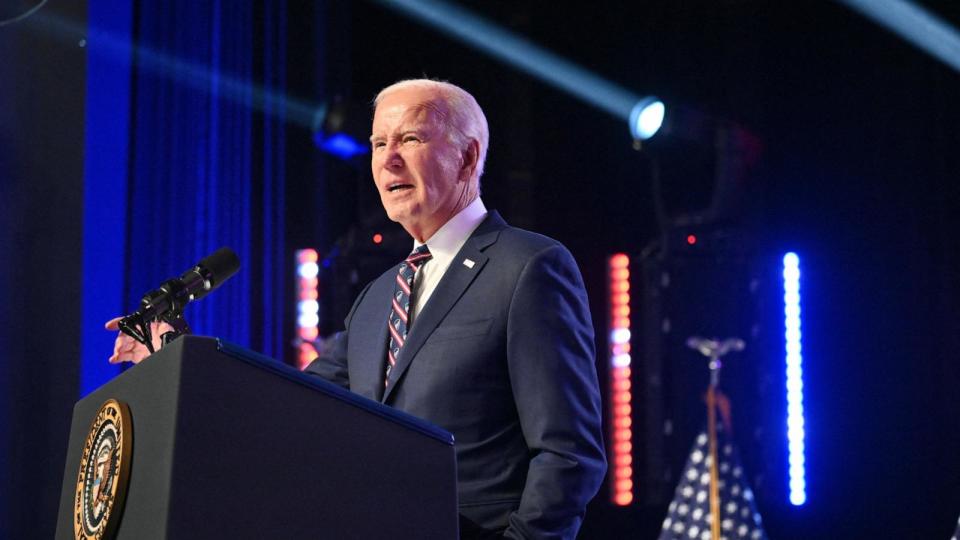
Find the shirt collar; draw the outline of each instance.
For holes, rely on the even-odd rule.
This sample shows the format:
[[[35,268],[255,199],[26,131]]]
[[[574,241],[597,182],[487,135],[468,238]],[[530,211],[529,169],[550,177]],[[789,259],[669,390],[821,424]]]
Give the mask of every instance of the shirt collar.
[[[452,259],[461,248],[466,241],[487,215],[487,210],[481,199],[477,198],[447,222],[430,237],[426,242],[434,259],[439,257]],[[414,249],[423,244],[414,240]]]

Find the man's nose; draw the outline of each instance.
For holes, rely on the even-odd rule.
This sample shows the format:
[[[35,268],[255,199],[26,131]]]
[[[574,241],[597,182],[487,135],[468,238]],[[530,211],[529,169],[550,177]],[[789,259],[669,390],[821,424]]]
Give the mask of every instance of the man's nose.
[[[385,166],[389,168],[397,168],[403,166],[403,160],[399,150],[400,149],[399,145],[393,144],[387,145],[387,154],[385,157]]]

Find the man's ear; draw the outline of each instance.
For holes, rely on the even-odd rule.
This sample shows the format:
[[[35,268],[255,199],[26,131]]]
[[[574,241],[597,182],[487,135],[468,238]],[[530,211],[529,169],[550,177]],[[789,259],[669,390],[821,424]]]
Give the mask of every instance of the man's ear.
[[[480,151],[479,146],[479,142],[475,139],[470,139],[466,148],[461,152],[462,162],[460,173],[461,179],[468,180],[472,177],[475,170],[478,164],[479,155]]]

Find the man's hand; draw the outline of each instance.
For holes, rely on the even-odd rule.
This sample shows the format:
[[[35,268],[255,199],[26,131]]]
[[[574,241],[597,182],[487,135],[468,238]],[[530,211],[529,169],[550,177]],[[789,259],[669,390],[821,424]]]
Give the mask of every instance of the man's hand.
[[[109,360],[110,363],[117,363],[129,361],[137,364],[151,354],[145,346],[124,333],[120,332],[116,339],[113,353]],[[161,347],[161,336],[165,333],[173,330],[172,326],[164,322],[151,322],[150,327],[154,350],[159,350]],[[106,330],[116,331],[120,330],[118,324],[122,317],[116,317],[105,324]]]

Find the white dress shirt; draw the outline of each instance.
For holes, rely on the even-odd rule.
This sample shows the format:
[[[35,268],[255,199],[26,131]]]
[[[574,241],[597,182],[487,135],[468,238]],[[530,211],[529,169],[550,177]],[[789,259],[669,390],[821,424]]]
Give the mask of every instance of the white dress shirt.
[[[478,196],[474,201],[448,221],[425,242],[432,256],[427,262],[422,265],[416,273],[413,288],[414,304],[408,317],[408,329],[412,326],[414,317],[422,310],[455,257],[470,236],[485,218],[487,214],[487,210]],[[422,244],[414,240],[414,250]]]

